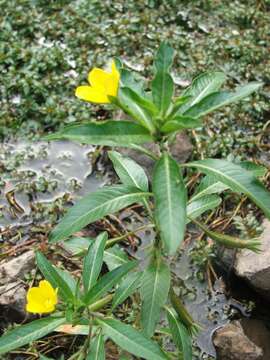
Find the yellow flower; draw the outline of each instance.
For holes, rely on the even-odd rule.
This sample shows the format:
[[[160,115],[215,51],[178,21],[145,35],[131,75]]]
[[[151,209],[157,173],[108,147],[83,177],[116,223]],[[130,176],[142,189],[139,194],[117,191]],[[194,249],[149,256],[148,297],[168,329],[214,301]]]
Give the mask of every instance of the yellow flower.
[[[31,313],[41,313],[39,314],[52,312],[55,310],[55,306],[57,303],[57,290],[59,289],[54,289],[51,284],[47,281],[43,280],[39,282],[39,286],[30,288],[27,293],[27,301],[26,310]]]
[[[75,94],[80,99],[95,103],[110,103],[108,96],[116,97],[117,95],[120,77],[120,75],[117,69],[114,60],[111,66],[111,73],[98,68],[94,68],[89,72],[88,77],[88,81],[91,86],[81,86],[77,87]]]

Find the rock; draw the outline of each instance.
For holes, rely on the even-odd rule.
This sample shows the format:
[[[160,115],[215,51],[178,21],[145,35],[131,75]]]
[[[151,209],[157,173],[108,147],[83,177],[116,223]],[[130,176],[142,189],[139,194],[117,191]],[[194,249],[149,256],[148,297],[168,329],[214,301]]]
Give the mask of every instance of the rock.
[[[17,321],[18,317],[24,318],[26,314],[25,310],[26,296],[26,291],[24,285],[20,282],[16,281],[18,282],[12,282],[8,284],[1,286],[0,287],[0,306],[8,307],[8,308],[13,310],[14,311],[14,315],[17,314],[16,319]]]
[[[263,223],[264,229],[263,233],[261,237],[262,246],[261,247],[262,251],[259,253],[255,253],[249,250],[245,249],[238,252],[234,266],[236,274],[241,277],[245,279],[253,288],[259,292],[264,296],[270,300],[270,221],[266,220]]]
[[[217,353],[217,360],[263,360],[263,353],[262,349],[253,343],[245,334],[241,325],[239,321],[234,321],[226,325],[216,331],[213,340]]]
[[[0,285],[4,285],[8,283],[16,281],[19,279],[23,279],[25,274],[32,270],[34,268],[35,264],[35,256],[34,252],[31,250],[26,252],[21,255],[14,258],[7,262],[1,263],[0,266]]]
[[[254,343],[263,350],[263,356],[262,360],[269,360],[270,358],[270,341],[269,343],[270,335],[270,331],[263,322],[263,321],[256,319],[245,318],[241,319],[241,324],[245,333],[252,342]]]
[[[179,163],[183,163],[187,161],[190,156],[192,152],[193,147],[190,141],[188,136],[184,133],[180,133],[176,135],[175,142],[171,145],[170,149],[173,156]],[[149,176],[152,172],[153,167],[155,162],[151,158],[144,154],[138,151],[132,149],[124,148],[116,148],[119,152],[131,158],[143,167],[146,171]],[[156,144],[145,144],[145,148],[157,154],[158,154],[158,148]]]
[[[234,264],[236,256],[237,250],[235,249],[227,248],[223,246],[219,246],[217,249],[217,256],[215,260],[217,266],[222,269],[225,273],[229,273],[234,270]]]

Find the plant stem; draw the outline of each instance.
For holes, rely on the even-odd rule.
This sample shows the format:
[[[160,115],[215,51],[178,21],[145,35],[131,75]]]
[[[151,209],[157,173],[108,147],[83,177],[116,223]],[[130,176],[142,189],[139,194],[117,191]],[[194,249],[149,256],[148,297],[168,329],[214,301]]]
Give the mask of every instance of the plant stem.
[[[112,300],[113,296],[114,295],[107,295],[107,296],[99,300],[92,304],[88,307],[89,311],[93,312],[97,311],[102,308],[106,305]]]
[[[85,360],[89,351],[91,338],[92,336],[92,332],[93,318],[90,314],[90,312],[88,309],[89,321],[89,332],[86,340],[85,341],[84,345],[82,349],[82,351],[79,357],[78,356],[78,360]]]
[[[181,320],[188,329],[192,332],[199,328],[198,324],[194,321],[192,317],[189,313],[180,299],[175,292],[172,286],[170,289],[169,294],[170,300],[174,308]]]
[[[128,232],[123,235],[107,240],[106,244],[105,249],[107,249],[111,247],[117,243],[122,241],[126,239],[126,237],[134,235],[136,232],[149,228],[153,228],[156,226],[153,224],[146,224],[148,225],[144,225],[132,231]]]
[[[155,153],[139,145],[133,144],[132,143],[132,148],[135,150],[137,150],[143,153],[154,160],[157,161],[159,158]]]

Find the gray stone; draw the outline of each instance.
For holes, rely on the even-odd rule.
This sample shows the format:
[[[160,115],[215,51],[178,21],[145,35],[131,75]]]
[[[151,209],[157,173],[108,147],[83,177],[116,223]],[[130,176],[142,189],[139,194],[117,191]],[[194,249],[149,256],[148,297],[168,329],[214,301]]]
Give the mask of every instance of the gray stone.
[[[176,135],[174,143],[170,146],[170,150],[173,156],[177,162],[182,163],[186,162],[190,156],[192,152],[193,147],[190,141],[188,136],[184,133],[180,133]],[[119,152],[131,158],[135,161],[145,169],[148,175],[151,175],[153,168],[154,164],[154,160],[150,158],[146,155],[138,151],[132,149],[124,148],[116,148]],[[158,154],[158,148],[156,144],[145,144],[145,148],[157,154]]]
[[[238,252],[235,263],[235,271],[237,275],[245,279],[250,285],[267,298],[270,299],[270,223],[267,219],[263,222],[264,230],[261,239],[262,244],[260,253],[255,253],[249,250],[245,249]]]
[[[270,335],[270,331],[263,322],[263,321],[256,319],[245,318],[241,319],[241,324],[245,333],[252,342],[254,343],[263,350],[263,356],[262,360],[269,360],[270,358],[270,341],[269,343]]]
[[[241,325],[239,321],[234,321],[231,323],[227,324],[219,329],[215,332],[213,340],[217,353],[217,360],[263,360],[263,353],[262,349],[254,344],[245,334]]]
[[[34,252],[31,250],[26,252],[19,256],[15,257],[9,261],[0,263],[0,285],[3,285],[12,282],[16,281],[19,279],[23,279],[25,274],[26,274],[34,268],[35,264],[35,256]]]
[[[22,316],[26,315],[25,309],[26,299],[26,291],[24,285],[20,282],[11,282],[11,283],[1,286],[0,287],[0,305],[2,306],[6,306],[17,312]]]

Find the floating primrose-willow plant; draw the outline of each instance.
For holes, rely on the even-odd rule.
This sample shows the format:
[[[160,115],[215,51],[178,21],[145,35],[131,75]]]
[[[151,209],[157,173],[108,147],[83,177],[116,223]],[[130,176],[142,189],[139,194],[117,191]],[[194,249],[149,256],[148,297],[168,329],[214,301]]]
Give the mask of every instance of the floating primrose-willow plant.
[[[189,87],[178,97],[174,97],[174,83],[170,71],[173,61],[174,50],[166,43],[162,43],[155,58],[153,79],[147,87],[117,59],[113,60],[110,71],[94,68],[89,74],[88,85],[77,87],[76,97],[94,103],[109,103],[124,112],[126,120],[89,121],[85,123],[75,123],[54,134],[47,136],[48,140],[65,139],[87,144],[134,148],[155,160],[152,178],[148,178],[143,168],[132,160],[115,151],[108,152],[121,184],[104,187],[80,200],[73,206],[50,234],[50,243],[60,242],[83,257],[82,277],[78,281],[66,271],[55,267],[39,251],[36,257],[38,266],[46,281],[40,283],[40,288],[30,289],[28,295],[28,311],[44,313],[54,310],[51,315],[17,327],[3,335],[0,341],[0,353],[7,352],[31,342],[54,331],[86,335],[85,343],[72,358],[94,360],[105,360],[105,341],[110,338],[119,348],[119,359],[130,359],[128,352],[139,358],[151,360],[178,359],[192,360],[192,339],[199,327],[186,310],[171,282],[170,257],[180,249],[188,223],[192,222],[217,243],[234,248],[246,248],[259,252],[259,239],[240,239],[212,231],[198,219],[204,212],[218,207],[221,202],[220,193],[228,189],[248,197],[270,218],[270,194],[258,179],[265,174],[265,169],[249,162],[235,163],[218,159],[207,159],[178,164],[171,154],[169,145],[175,140],[176,134],[184,130],[203,126],[203,117],[214,110],[246,97],[263,85],[255,82],[239,87],[234,92],[219,90],[225,81],[225,75],[221,72],[206,72],[195,78]],[[69,237],[87,225],[135,203],[142,204],[149,219],[149,226],[155,229],[155,238],[148,253],[148,264],[142,271],[138,261],[125,257],[122,265],[112,268],[104,275],[100,274],[103,261],[112,253],[110,248],[125,237],[109,239],[105,231],[95,239]],[[117,319],[117,307],[137,291],[140,295],[141,301],[140,321],[133,326]],[[168,322],[166,333],[174,342],[178,353],[162,349],[157,332],[162,311],[166,314]],[[188,199],[186,186],[187,180],[183,181],[183,170],[193,168],[205,175],[192,196]],[[143,145],[155,142],[159,150],[156,154]]]

